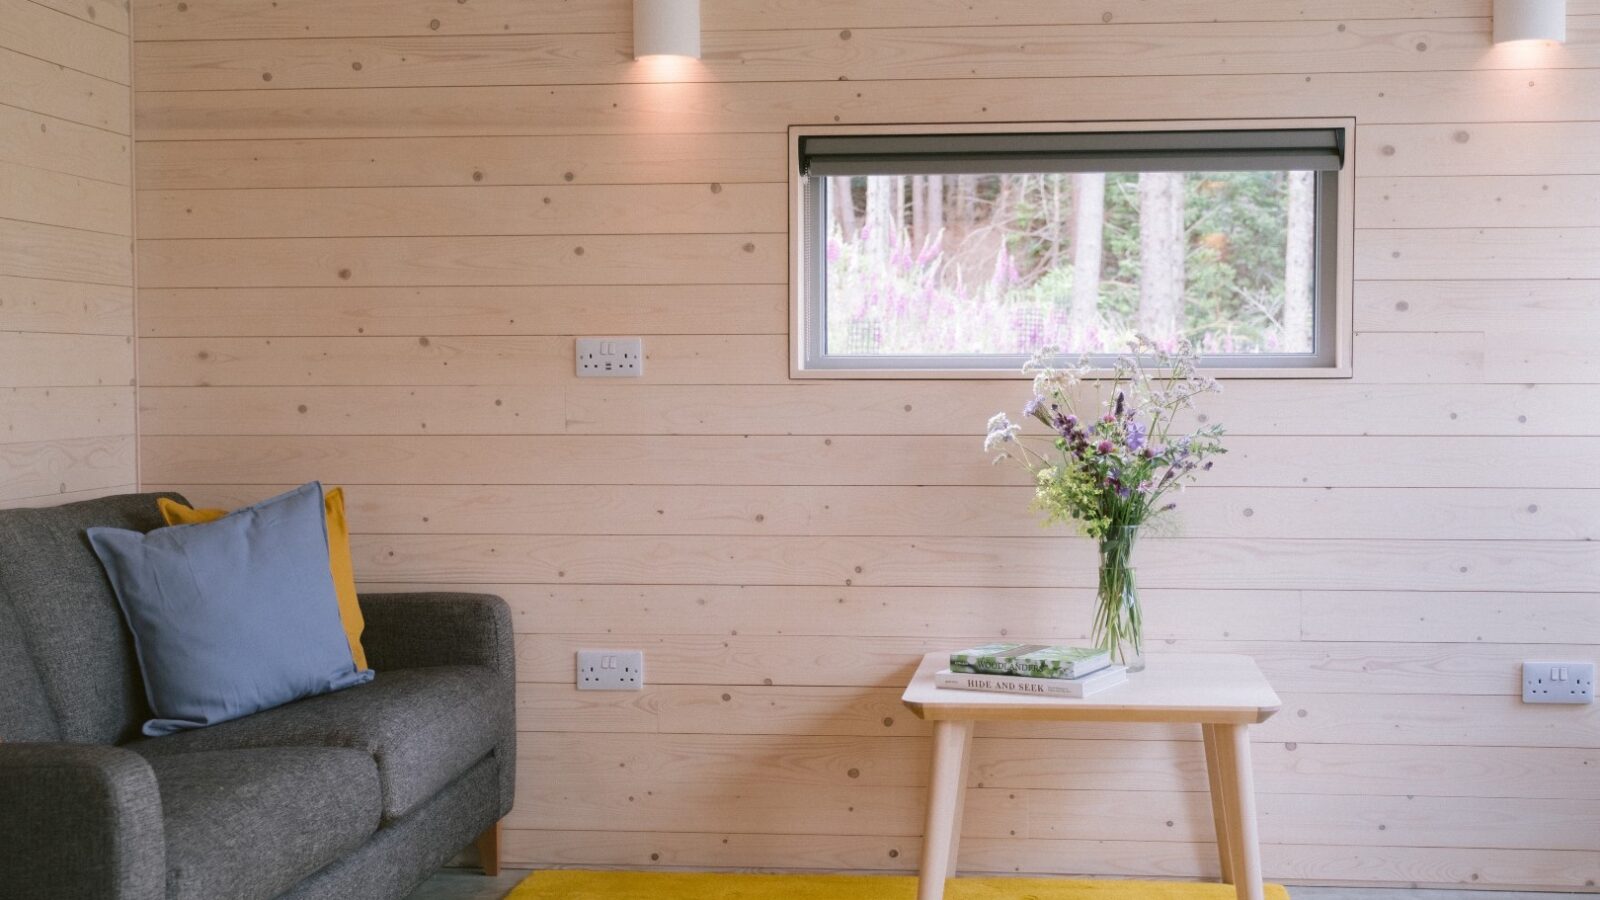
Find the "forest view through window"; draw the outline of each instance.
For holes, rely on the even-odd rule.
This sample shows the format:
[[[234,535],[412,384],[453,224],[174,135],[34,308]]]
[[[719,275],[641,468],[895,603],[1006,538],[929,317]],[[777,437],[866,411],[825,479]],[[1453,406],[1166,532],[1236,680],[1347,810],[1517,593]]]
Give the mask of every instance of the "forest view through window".
[[[1024,357],[1043,347],[1057,347],[1066,355],[1114,356],[1125,351],[1136,333],[1168,347],[1189,340],[1213,365],[1266,360],[1304,366],[1317,358],[1323,287],[1327,249],[1320,244],[1332,231],[1320,218],[1331,181],[1318,175],[1337,166],[1331,153],[1227,148],[1117,154],[1112,136],[1097,135],[1105,144],[1072,154],[919,153],[897,151],[816,156],[810,176],[814,317],[819,355],[844,360],[913,360],[920,364]]]

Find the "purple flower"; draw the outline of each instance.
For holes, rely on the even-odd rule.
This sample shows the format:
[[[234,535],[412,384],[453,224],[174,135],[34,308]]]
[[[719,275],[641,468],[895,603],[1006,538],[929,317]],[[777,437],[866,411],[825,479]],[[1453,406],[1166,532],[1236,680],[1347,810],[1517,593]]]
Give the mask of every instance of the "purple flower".
[[[1114,411],[1115,415],[1120,417],[1123,414],[1125,406],[1125,395],[1122,391],[1118,391],[1115,401],[1115,406]]]
[[[1128,421],[1126,428],[1126,444],[1129,450],[1137,451],[1144,447],[1146,438],[1146,429],[1135,421]]]
[[[1099,454],[1104,455],[1111,453],[1114,446],[1110,440],[1102,440],[1096,445],[1096,449]]]
[[[1116,422],[1116,416],[1112,414],[1108,413],[1101,418],[1101,421],[1108,424]]]

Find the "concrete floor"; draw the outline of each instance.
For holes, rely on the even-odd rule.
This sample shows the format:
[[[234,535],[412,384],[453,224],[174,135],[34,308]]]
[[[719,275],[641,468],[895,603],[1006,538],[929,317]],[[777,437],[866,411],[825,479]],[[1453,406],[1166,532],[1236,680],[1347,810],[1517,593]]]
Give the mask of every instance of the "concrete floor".
[[[1571,900],[1579,895],[1550,893],[1385,889],[1320,887],[1290,887],[1293,900],[1559,900]],[[499,900],[529,873],[523,871],[506,871],[496,878],[487,878],[475,870],[447,871],[434,875],[407,900]]]

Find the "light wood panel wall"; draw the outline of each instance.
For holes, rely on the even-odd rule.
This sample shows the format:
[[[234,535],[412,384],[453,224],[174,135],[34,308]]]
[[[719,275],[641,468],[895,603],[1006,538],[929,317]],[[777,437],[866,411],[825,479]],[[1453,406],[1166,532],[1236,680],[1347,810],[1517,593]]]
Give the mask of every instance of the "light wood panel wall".
[[[1355,377],[1348,382],[1236,382],[1207,412],[1231,427],[1233,454],[1186,502],[1180,530],[1141,547],[1151,629],[1159,647],[1249,651],[1278,683],[1287,705],[1257,736],[1267,873],[1299,881],[1595,889],[1600,860],[1592,812],[1600,794],[1600,715],[1594,708],[1523,707],[1516,698],[1519,660],[1554,655],[1593,658],[1600,645],[1600,368],[1592,344],[1600,308],[1600,1],[1574,0],[1566,47],[1491,48],[1487,0],[1005,2],[705,0],[705,60],[669,74],[632,63],[626,1],[421,0],[136,0],[142,477],[209,503],[244,503],[313,477],[349,486],[359,576],[373,588],[469,587],[501,593],[514,605],[521,657],[522,780],[505,845],[512,864],[907,870],[915,866],[928,733],[896,700],[922,652],[997,637],[1083,639],[1093,575],[1086,541],[1038,530],[1016,479],[987,465],[976,436],[989,413],[1021,402],[1021,383],[793,383],[787,379],[784,131],[790,124],[1291,116],[1358,117]],[[1215,876],[1198,734],[1169,729],[996,726],[978,738],[964,870]],[[575,693],[570,653],[593,644],[646,648],[651,686],[642,694]],[[649,362],[639,382],[577,382],[570,347],[576,334],[643,334]]]
[[[0,506],[45,505],[130,490],[136,482],[132,164],[130,64],[131,47],[126,10],[119,4],[0,0]]]

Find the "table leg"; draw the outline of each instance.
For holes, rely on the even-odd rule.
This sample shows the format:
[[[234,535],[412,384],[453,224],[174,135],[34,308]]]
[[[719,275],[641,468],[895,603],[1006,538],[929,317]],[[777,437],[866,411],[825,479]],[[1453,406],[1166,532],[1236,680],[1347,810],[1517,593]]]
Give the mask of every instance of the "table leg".
[[[974,722],[941,720],[934,723],[934,750],[924,840],[919,878],[918,900],[943,900],[945,878],[953,873],[958,850],[968,759]]]
[[[1248,726],[1241,724],[1215,725],[1219,743],[1219,762],[1229,783],[1232,802],[1227,809],[1232,867],[1238,900],[1263,900],[1263,892],[1251,755]]]
[[[1211,800],[1222,883],[1233,884],[1231,851],[1228,839],[1229,830],[1228,799],[1232,788],[1223,771],[1215,724],[1202,724],[1202,729],[1206,767]]]

